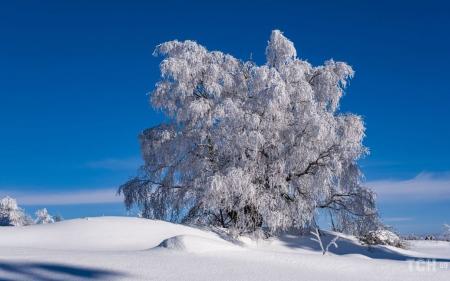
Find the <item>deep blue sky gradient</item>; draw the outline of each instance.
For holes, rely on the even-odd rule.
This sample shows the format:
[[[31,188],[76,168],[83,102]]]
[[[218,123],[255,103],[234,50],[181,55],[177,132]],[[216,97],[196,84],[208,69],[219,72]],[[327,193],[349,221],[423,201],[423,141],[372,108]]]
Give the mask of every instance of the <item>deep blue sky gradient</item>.
[[[193,39],[212,50],[221,50],[244,60],[252,57],[257,63],[264,64],[266,43],[272,29],[280,29],[295,43],[299,56],[316,65],[330,58],[348,62],[357,71],[341,103],[341,110],[362,114],[367,126],[366,143],[372,154],[361,162],[368,180],[412,178],[422,172],[445,172],[450,170],[450,120],[449,115],[450,93],[450,5],[443,1],[425,1],[254,1],[226,1],[211,3],[207,1],[177,2],[124,1],[2,1],[0,8],[0,189],[14,188],[23,191],[44,192],[110,187],[116,187],[136,172],[132,169],[93,168],[91,163],[108,159],[139,159],[137,135],[141,130],[161,122],[164,117],[150,108],[147,93],[151,92],[159,76],[159,59],[151,55],[156,44],[173,39]],[[395,217],[395,208],[387,206],[381,211]],[[96,214],[108,214],[108,207],[99,207]],[[407,213],[418,211],[421,206],[412,206]],[[436,223],[442,222],[442,215]]]

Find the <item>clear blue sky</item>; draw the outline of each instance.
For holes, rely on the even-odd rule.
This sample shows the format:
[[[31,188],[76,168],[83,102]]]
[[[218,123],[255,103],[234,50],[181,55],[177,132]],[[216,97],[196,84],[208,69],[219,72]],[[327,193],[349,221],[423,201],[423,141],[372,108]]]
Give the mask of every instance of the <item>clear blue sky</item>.
[[[404,232],[439,231],[441,222],[450,222],[450,105],[450,4],[432,0],[419,2],[407,1],[317,1],[251,1],[247,3],[224,1],[213,4],[208,1],[153,3],[144,1],[2,1],[0,8],[0,196],[9,193],[23,199],[29,210],[46,201],[32,200],[34,194],[88,193],[92,190],[112,190],[134,174],[139,162],[139,146],[136,135],[143,129],[156,124],[164,118],[149,107],[147,94],[159,78],[158,59],[151,55],[154,47],[163,41],[193,39],[211,49],[221,50],[242,59],[252,58],[259,63],[264,63],[264,51],[271,29],[280,29],[295,43],[299,56],[317,65],[330,58],[347,61],[357,71],[341,104],[342,111],[350,111],[363,115],[367,126],[366,143],[372,154],[361,162],[368,184],[406,186],[403,191],[391,197],[382,185],[380,195],[380,210],[386,221]],[[67,204],[89,202],[81,195],[80,202],[57,198],[47,204],[49,209],[68,217],[84,215],[118,214],[124,211],[115,203],[76,207]],[[415,198],[408,198],[408,184],[421,184]],[[435,196],[430,196],[427,188],[433,189]]]

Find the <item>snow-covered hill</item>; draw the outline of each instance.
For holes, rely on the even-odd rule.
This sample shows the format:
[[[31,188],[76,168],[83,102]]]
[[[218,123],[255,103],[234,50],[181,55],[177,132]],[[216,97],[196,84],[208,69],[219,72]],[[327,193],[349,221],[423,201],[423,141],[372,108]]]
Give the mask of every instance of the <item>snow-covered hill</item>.
[[[341,235],[338,241],[339,247],[326,256],[321,255],[316,244],[307,237],[287,234],[277,238],[255,241],[245,238],[235,241],[223,240],[220,235],[213,232],[165,222],[123,217],[100,217],[94,218],[69,220],[53,224],[21,227],[0,227],[0,280],[314,280],[450,280],[450,243],[429,241],[410,242],[411,250],[401,250],[390,247],[377,247],[369,249],[359,244],[354,237]],[[429,263],[423,262],[416,264],[408,260],[420,258],[437,258]],[[334,234],[329,232],[323,240],[332,239]]]

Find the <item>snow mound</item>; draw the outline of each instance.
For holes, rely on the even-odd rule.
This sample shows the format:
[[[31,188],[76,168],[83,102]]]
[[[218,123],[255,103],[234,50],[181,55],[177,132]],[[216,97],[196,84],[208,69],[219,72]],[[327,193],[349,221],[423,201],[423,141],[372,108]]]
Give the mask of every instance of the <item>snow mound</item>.
[[[187,235],[198,237],[197,240],[201,239],[226,242],[213,232],[183,225],[156,220],[152,220],[130,217],[97,217],[93,218],[87,218],[68,220],[51,224],[26,226],[22,227],[0,227],[0,248],[7,247],[44,249],[61,250],[85,250],[118,251],[125,250],[129,251],[138,250],[145,250],[157,247],[162,241],[173,237]]]
[[[237,250],[238,246],[231,244],[231,243],[221,239],[214,239],[203,237],[191,235],[179,235],[163,240],[157,247],[163,248],[180,251],[192,253],[200,253],[209,252],[233,250]]]

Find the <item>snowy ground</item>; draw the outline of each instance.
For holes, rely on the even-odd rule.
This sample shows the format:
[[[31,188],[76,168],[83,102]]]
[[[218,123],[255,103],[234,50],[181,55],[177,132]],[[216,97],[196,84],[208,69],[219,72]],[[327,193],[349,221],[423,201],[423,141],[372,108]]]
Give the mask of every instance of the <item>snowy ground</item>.
[[[310,281],[333,280],[450,280],[450,243],[430,241],[410,241],[410,250],[400,250],[389,247],[378,247],[370,249],[359,244],[353,237],[343,236],[338,240],[339,248],[324,256],[318,251],[318,247],[309,238],[290,235],[255,242],[245,238],[238,241],[227,241],[215,233],[165,222],[123,217],[101,217],[95,218],[70,220],[49,225],[38,225],[23,227],[0,227],[0,280],[306,280]],[[426,260],[414,263],[409,260],[420,258]],[[323,239],[331,239],[333,235],[328,235]]]

